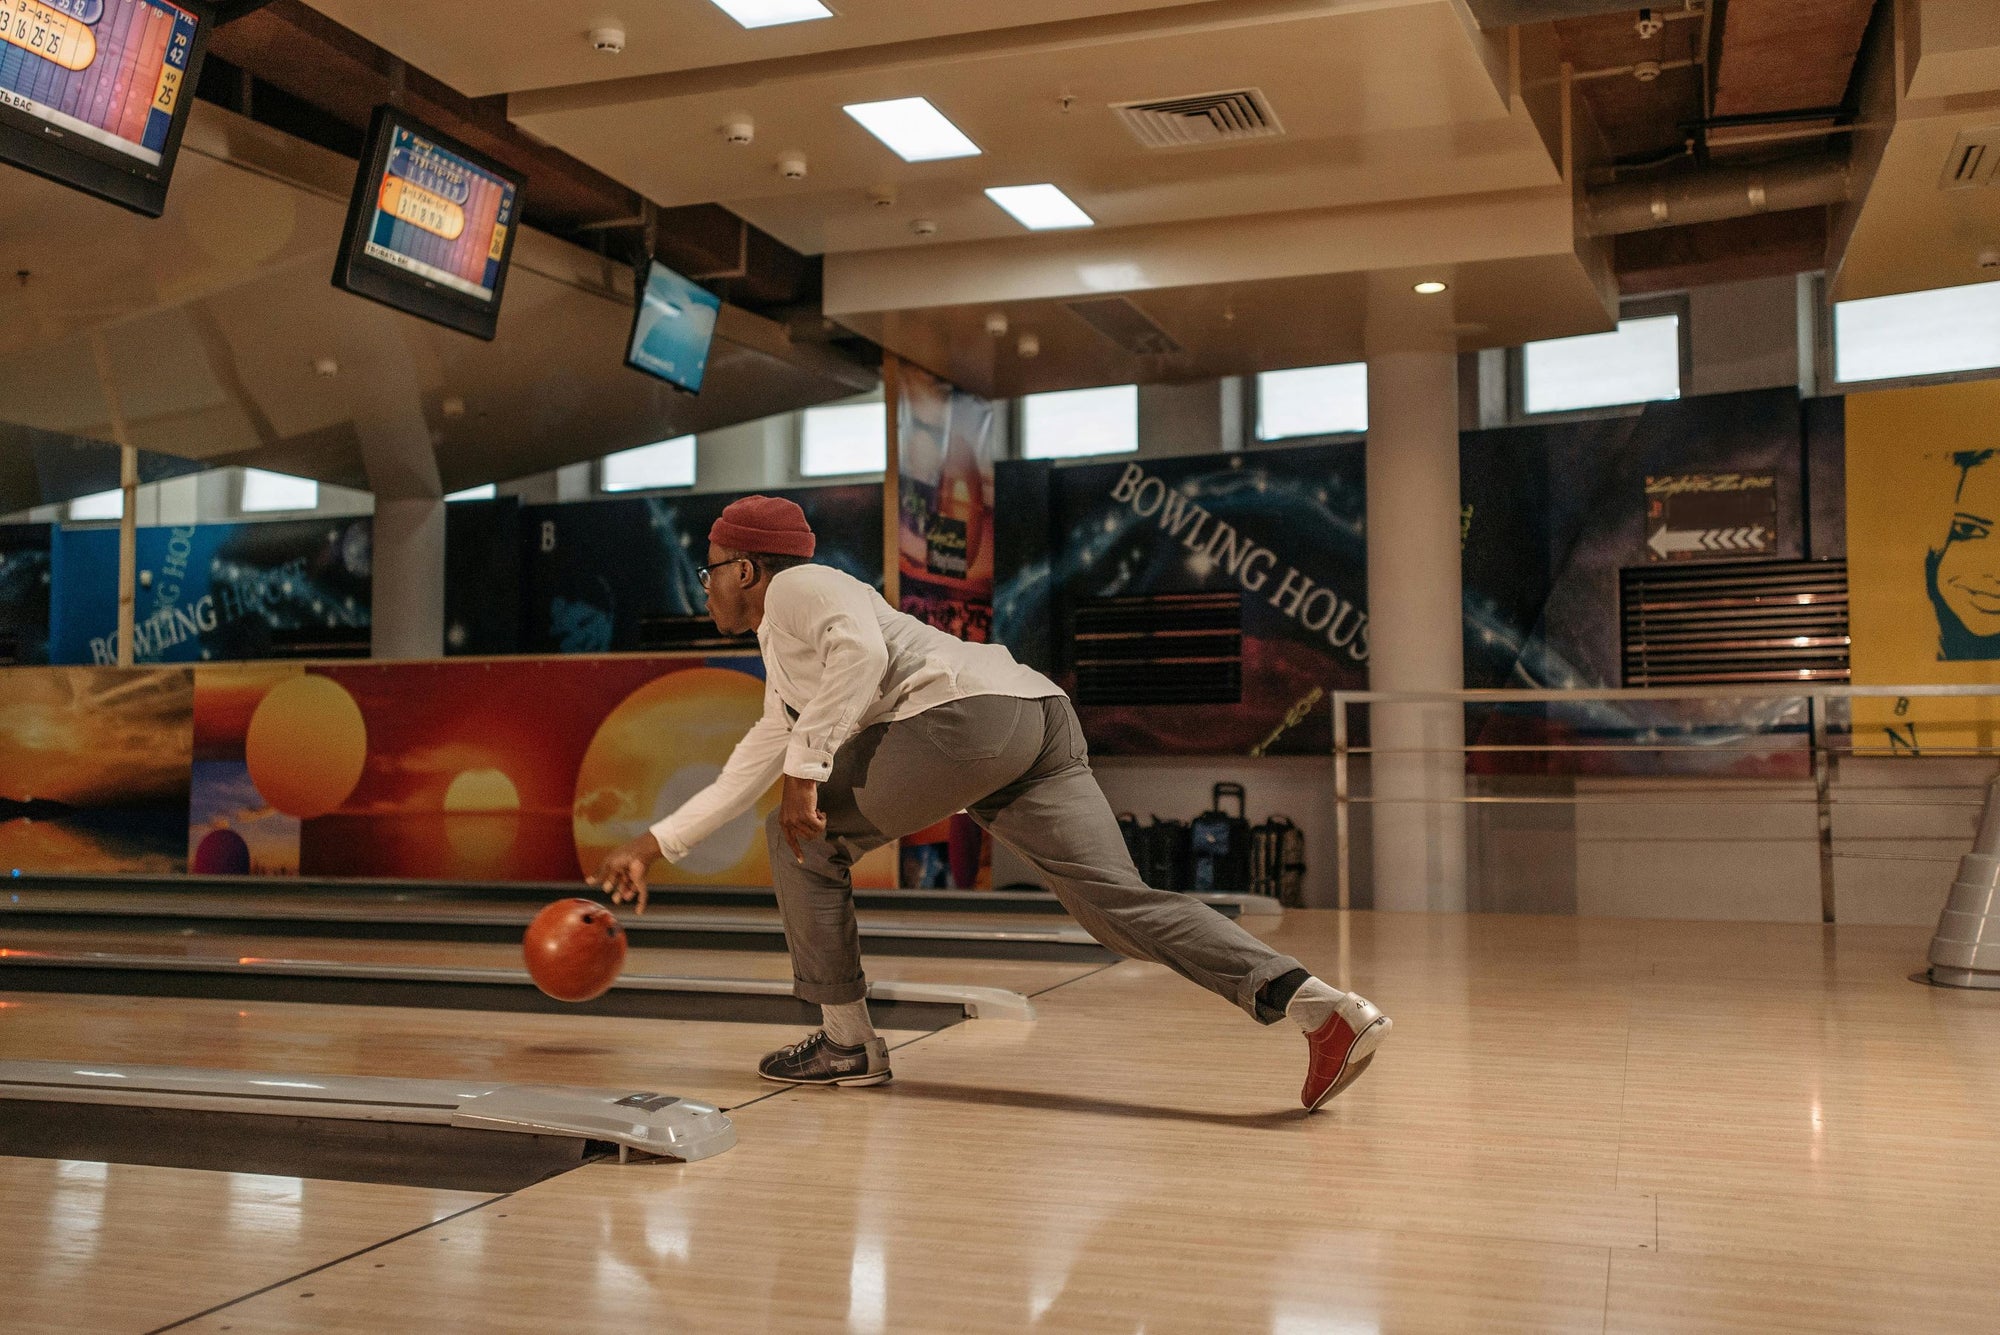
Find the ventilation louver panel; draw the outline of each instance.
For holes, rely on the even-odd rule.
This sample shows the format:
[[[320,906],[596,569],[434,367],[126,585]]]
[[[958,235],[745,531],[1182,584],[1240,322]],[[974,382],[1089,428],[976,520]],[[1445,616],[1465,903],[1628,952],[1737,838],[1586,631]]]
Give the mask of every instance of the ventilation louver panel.
[[[1994,184],[2000,167],[2000,124],[1961,131],[1954,142],[1940,178],[1940,189],[1947,191],[1986,187]]]
[[[1849,633],[1846,565],[1840,561],[1758,561],[1647,565],[1621,572],[1624,684],[1629,687],[1706,684],[1801,682],[1843,683],[1849,679]]]
[[[1152,149],[1203,147],[1282,135],[1283,130],[1260,89],[1242,89],[1164,99],[1115,104],[1111,108],[1140,145]]]
[[[1125,297],[1079,299],[1066,303],[1067,308],[1104,337],[1131,354],[1141,356],[1161,356],[1181,351],[1181,345],[1139,308]]]
[[[1242,686],[1241,593],[1158,595],[1087,600],[1076,608],[1073,619],[1073,651],[1079,704],[1108,706],[1240,703]]]

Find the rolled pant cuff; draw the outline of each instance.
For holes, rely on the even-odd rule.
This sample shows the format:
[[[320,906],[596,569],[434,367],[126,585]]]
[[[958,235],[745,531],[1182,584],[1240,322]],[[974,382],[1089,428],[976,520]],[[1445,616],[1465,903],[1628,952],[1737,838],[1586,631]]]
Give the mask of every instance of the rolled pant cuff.
[[[865,976],[853,980],[835,983],[815,982],[795,977],[793,993],[799,1000],[818,1005],[843,1005],[866,1000],[868,985]]]
[[[1273,1008],[1263,1004],[1260,994],[1265,985],[1291,971],[1305,968],[1292,957],[1280,955],[1264,962],[1244,978],[1240,985],[1237,1004],[1260,1023],[1268,1026],[1286,1017],[1284,1010]]]

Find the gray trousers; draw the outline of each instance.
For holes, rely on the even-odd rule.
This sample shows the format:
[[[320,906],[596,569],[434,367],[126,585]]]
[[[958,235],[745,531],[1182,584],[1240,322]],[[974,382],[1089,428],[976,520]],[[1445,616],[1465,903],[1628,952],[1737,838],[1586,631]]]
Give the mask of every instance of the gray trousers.
[[[937,706],[915,716],[861,730],[838,751],[818,797],[827,832],[795,860],[774,811],[767,825],[772,871],[799,998],[820,1005],[863,1000],[866,990],[851,888],[851,865],[866,852],[965,810],[986,830],[1037,867],[1067,911],[1096,939],[1124,956],[1161,963],[1269,1025],[1284,1014],[1259,1001],[1262,986],[1300,966],[1195,898],[1146,887],[1127,852],[1116,818],[1091,773],[1081,727],[1067,697],[1030,700],[981,695]]]

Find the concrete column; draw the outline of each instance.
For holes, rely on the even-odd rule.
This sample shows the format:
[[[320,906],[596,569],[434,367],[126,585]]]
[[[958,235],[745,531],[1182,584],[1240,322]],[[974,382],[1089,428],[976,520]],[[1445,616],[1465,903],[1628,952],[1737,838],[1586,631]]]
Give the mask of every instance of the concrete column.
[[[1411,285],[1424,275],[1371,275],[1367,332],[1369,426],[1366,448],[1370,688],[1387,691],[1449,691],[1464,687],[1458,437],[1459,389],[1451,293],[1421,297]],[[1377,705],[1370,711],[1372,818],[1375,908],[1390,910],[1463,911],[1466,906],[1463,711],[1458,705]]]
[[[365,369],[371,378],[367,406],[354,420],[375,502],[373,526],[371,656],[378,659],[440,658],[444,652],[446,508],[431,435],[413,359],[399,342],[382,346],[377,366]]]

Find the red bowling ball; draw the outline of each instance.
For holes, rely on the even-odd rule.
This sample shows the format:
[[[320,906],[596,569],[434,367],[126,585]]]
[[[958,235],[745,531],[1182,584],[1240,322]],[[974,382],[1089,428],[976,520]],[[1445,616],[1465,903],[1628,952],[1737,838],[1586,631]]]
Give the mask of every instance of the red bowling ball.
[[[605,993],[620,974],[627,953],[627,938],[615,915],[605,906],[580,897],[552,902],[537,914],[525,933],[523,948],[527,969],[537,988],[554,999],[571,1002],[585,1002]]]

